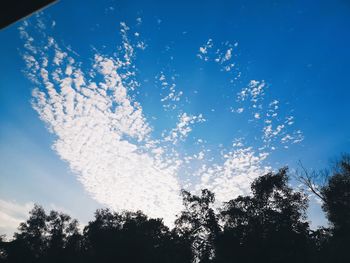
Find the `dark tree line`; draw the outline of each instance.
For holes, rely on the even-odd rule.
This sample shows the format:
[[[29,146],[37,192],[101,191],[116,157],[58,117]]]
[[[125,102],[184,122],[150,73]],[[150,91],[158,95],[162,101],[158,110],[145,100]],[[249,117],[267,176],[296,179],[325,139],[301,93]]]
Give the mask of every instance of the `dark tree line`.
[[[256,262],[333,262],[350,263],[350,156],[344,156],[330,173],[321,187],[316,187],[313,180],[316,178],[308,173],[301,174],[298,179],[322,200],[322,207],[329,221],[329,227],[323,227],[316,230],[311,230],[305,214],[308,204],[308,197],[303,191],[293,189],[289,184],[288,170],[284,168],[275,173],[269,173],[258,178],[251,185],[252,194],[248,196],[240,196],[227,202],[218,210],[213,209],[215,195],[206,189],[198,196],[183,190],[184,209],[177,218],[174,228],[170,229],[164,225],[162,219],[150,219],[140,211],[135,213],[131,212],[118,213],[105,209],[97,210],[93,221],[89,222],[82,232],[78,230],[78,222],[65,214],[54,211],[47,214],[41,206],[37,205],[30,211],[29,220],[21,223],[11,242],[0,238],[0,262],[53,262],[143,262],[162,263],[210,262],[214,263],[231,262],[245,263]]]

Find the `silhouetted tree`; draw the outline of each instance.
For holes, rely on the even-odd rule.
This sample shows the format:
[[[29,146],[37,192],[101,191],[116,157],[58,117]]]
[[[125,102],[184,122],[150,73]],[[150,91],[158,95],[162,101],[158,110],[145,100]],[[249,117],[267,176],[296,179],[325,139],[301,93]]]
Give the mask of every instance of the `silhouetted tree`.
[[[307,198],[303,192],[293,190],[289,184],[289,178],[286,167],[275,173],[269,173],[255,179],[251,185],[251,195],[238,197],[224,204],[217,214],[213,208],[215,198],[213,193],[206,189],[202,190],[200,197],[182,190],[184,209],[178,217],[172,230],[163,224],[162,219],[150,219],[140,211],[116,213],[106,209],[97,210],[94,219],[86,226],[81,234],[76,220],[65,214],[54,211],[47,214],[41,206],[37,205],[30,211],[28,219],[19,225],[18,232],[14,234],[13,240],[7,241],[0,235],[0,262],[7,263],[27,262],[32,263],[62,262],[69,263],[74,262],[95,263],[100,262],[187,263],[194,262],[207,263],[238,262],[242,263],[259,262],[287,262],[350,263],[350,156],[344,156],[330,172],[318,174],[306,172],[297,178],[323,201],[322,207],[330,223],[330,227],[324,227],[311,231],[306,220]],[[323,184],[315,185],[320,177],[325,179]]]
[[[330,224],[330,228],[321,228],[313,232],[315,249],[315,257],[317,262],[350,262],[350,190],[350,156],[345,154],[340,159],[336,161],[332,168],[328,170],[314,171],[309,171],[302,166],[302,171],[298,173],[297,179],[304,184],[306,188],[318,197],[322,202],[322,207],[325,212]]]
[[[336,165],[334,169],[333,174],[329,179],[327,184],[321,189],[321,193],[323,197],[324,201],[323,208],[326,213],[328,219],[332,225],[335,231],[349,231],[350,227],[350,155],[344,155],[340,161]]]
[[[312,258],[312,262],[319,263],[325,262],[323,263],[333,262],[329,252],[330,242],[332,238],[332,232],[329,228],[325,227],[321,227],[315,230],[311,231],[310,232],[310,237],[312,245],[310,249],[310,253]]]
[[[60,213],[52,210],[46,218],[47,238],[48,239],[46,257],[47,262],[74,262],[74,260],[79,253],[81,237],[78,230],[78,224],[77,220],[73,219],[69,216],[63,213]]]
[[[216,243],[216,251],[217,253],[216,262],[308,262],[308,248],[309,244],[308,233],[309,227],[306,221],[305,213],[307,206],[307,198],[303,193],[293,191],[288,185],[288,179],[287,170],[285,167],[275,174],[269,173],[256,179],[251,185],[252,196],[240,196],[226,203],[221,213],[222,219],[224,223],[224,230],[220,235]]]
[[[183,237],[192,248],[193,258],[194,262],[210,262],[214,255],[214,250],[213,243],[220,230],[218,223],[217,217],[212,207],[215,200],[214,194],[205,188],[201,193],[201,196],[197,196],[183,190],[182,193],[183,197],[184,209],[179,217],[175,222],[177,232],[179,236]]]
[[[75,243],[82,239],[81,238],[77,226],[78,224],[76,220],[72,220],[68,215],[54,211],[51,211],[49,215],[47,215],[42,207],[36,204],[33,209],[29,212],[30,215],[27,221],[20,224],[19,228],[19,232],[14,234],[14,240],[6,243],[5,253],[6,255],[6,262],[76,262],[77,257],[79,254]]]
[[[332,174],[329,178],[327,184],[322,187],[321,192],[324,202],[322,206],[331,225],[332,236],[328,244],[329,258],[332,258],[332,262],[350,262],[350,155],[344,155],[336,164],[336,165],[333,169]]]
[[[177,259],[183,259],[182,254],[177,242],[176,237],[172,236],[168,228],[163,223],[161,219],[149,219],[141,212],[132,213],[128,212],[121,214],[113,213],[107,209],[103,209],[96,212],[94,221],[90,222],[84,230],[84,236],[86,240],[87,248],[87,258],[89,262],[105,262],[109,261],[122,262],[186,262]]]
[[[9,262],[40,262],[46,252],[47,248],[47,242],[48,242],[46,233],[47,229],[46,223],[47,217],[46,213],[42,207],[36,204],[33,209],[29,213],[30,215],[27,221],[20,224],[19,227],[19,232],[14,234],[14,240],[8,248],[8,258]]]
[[[0,235],[0,262],[3,263],[1,262],[6,262],[7,255],[6,252],[6,248],[7,242],[5,240],[5,235]]]

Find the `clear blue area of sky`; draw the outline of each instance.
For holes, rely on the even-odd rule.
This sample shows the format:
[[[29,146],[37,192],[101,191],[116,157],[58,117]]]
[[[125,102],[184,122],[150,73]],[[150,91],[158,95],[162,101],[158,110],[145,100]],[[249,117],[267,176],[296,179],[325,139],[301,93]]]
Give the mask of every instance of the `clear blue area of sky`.
[[[161,64],[172,56],[171,66],[180,76],[177,85],[190,95],[193,90],[200,90],[201,95],[188,106],[193,113],[202,112],[218,116],[213,121],[206,124],[218,128],[207,134],[194,131],[216,143],[230,140],[237,126],[247,123],[238,119],[233,123],[222,117],[218,111],[211,112],[218,102],[222,103],[221,89],[225,89],[224,75],[219,71],[213,72],[210,67],[204,67],[196,56],[199,47],[210,38],[217,42],[239,42],[235,61],[243,75],[236,85],[245,85],[252,79],[265,80],[269,85],[271,99],[277,97],[296,118],[296,127],[302,130],[305,138],[301,145],[291,147],[288,151],[271,156],[270,162],[275,166],[287,164],[294,166],[299,159],[309,168],[322,168],[328,166],[328,160],[350,150],[350,63],[350,3],[344,0],[322,1],[128,1],[68,1],[62,0],[44,11],[45,15],[56,21],[55,38],[61,39],[79,53],[82,62],[89,66],[93,47],[106,54],[114,52],[120,21],[136,27],[136,18],[142,17],[141,31],[151,51],[139,58],[140,78],[159,73],[153,65]],[[33,201],[48,205],[52,203],[77,213],[84,220],[91,218],[93,210],[100,205],[90,198],[68,168],[50,148],[55,137],[47,131],[30,104],[32,85],[22,72],[24,63],[20,55],[23,45],[17,30],[18,23],[0,31],[0,198],[22,202]],[[151,99],[144,97],[139,99],[147,114],[152,115]],[[315,210],[313,217],[316,222],[319,210]],[[228,108],[231,102],[224,100]],[[171,52],[167,51],[166,46],[171,47]]]

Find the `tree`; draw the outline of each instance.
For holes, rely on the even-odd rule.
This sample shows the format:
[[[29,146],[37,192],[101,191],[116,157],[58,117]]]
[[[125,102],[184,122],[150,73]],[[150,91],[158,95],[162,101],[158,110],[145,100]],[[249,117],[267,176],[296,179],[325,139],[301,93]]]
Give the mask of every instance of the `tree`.
[[[175,263],[206,262],[219,263],[239,262],[243,263],[260,262],[316,262],[325,263],[332,262],[341,263],[350,262],[350,156],[343,156],[329,172],[319,174],[306,172],[299,179],[316,195],[324,202],[322,206],[330,223],[330,227],[324,227],[311,231],[306,220],[306,212],[308,200],[304,192],[293,190],[289,184],[288,169],[284,168],[275,173],[269,173],[255,179],[251,185],[251,194],[247,196],[240,196],[227,202],[216,213],[213,207],[215,200],[214,194],[205,188],[199,196],[182,190],[184,209],[175,222],[175,227],[171,230],[158,218],[149,218],[140,211],[115,213],[107,209],[96,210],[95,217],[85,228],[82,235],[78,230],[78,221],[65,214],[54,211],[47,214],[41,206],[37,205],[30,211],[28,219],[20,225],[12,241],[6,241],[0,235],[0,262],[8,263],[27,262],[31,263],[62,262],[130,262]],[[320,176],[325,182],[319,185],[315,184]]]
[[[325,212],[328,219],[331,224],[331,228],[332,236],[329,243],[328,250],[333,262],[350,262],[350,255],[349,251],[350,247],[350,155],[343,155],[341,159],[338,161],[333,169],[332,174],[329,178],[327,184],[321,188],[321,192],[324,201],[322,207]]]
[[[0,235],[0,262],[3,263],[1,262],[6,262],[7,255],[6,252],[6,248],[5,235]]]
[[[224,230],[219,237],[216,245],[217,255],[216,262],[232,262],[236,261],[243,262],[307,262],[308,238],[308,225],[305,214],[307,206],[307,198],[303,193],[294,191],[288,185],[287,167],[275,173],[269,173],[256,179],[251,186],[252,196],[240,196],[226,203],[221,212],[221,217],[224,223]]]
[[[329,178],[327,184],[323,186],[321,190],[321,194],[324,200],[323,209],[326,213],[328,219],[331,223],[333,227],[336,231],[349,231],[350,227],[350,155],[344,155],[336,164],[333,170],[333,174]]]
[[[90,222],[84,230],[84,236],[86,244],[86,262],[107,262],[111,261],[120,262],[150,262],[154,263],[169,262],[185,262],[177,259],[182,259],[181,253],[177,253],[179,247],[176,238],[170,232],[161,219],[150,219],[140,211],[135,213],[131,212],[125,212],[121,214],[112,212],[108,209],[96,210],[94,221]]]
[[[122,227],[122,217],[116,213],[112,213],[109,209],[100,209],[95,212],[95,219],[88,224],[84,229],[83,233],[84,237],[85,253],[85,259],[89,262],[96,262],[99,260],[102,262],[109,260],[113,261],[113,257],[115,257],[115,248],[117,248],[120,242],[120,235],[119,231]]]
[[[30,215],[27,221],[20,224],[19,227],[19,232],[14,234],[14,240],[7,249],[9,262],[40,262],[43,256],[46,252],[48,239],[46,234],[47,228],[46,224],[47,216],[43,208],[39,205],[35,204],[33,209],[29,213]]]
[[[74,262],[77,258],[75,257],[79,254],[80,248],[81,236],[78,229],[78,222],[76,219],[72,219],[69,215],[55,211],[51,211],[46,220],[46,224],[48,240],[46,257],[45,257],[48,262]]]
[[[343,154],[340,159],[336,160],[330,170],[323,170],[318,172],[314,171],[310,172],[302,166],[302,172],[297,173],[297,179],[310,191],[322,200],[322,207],[330,224],[330,229],[322,228],[314,232],[317,237],[316,243],[318,254],[321,255],[323,262],[350,262],[350,255],[349,251],[350,247],[350,167],[350,155],[346,154]]]
[[[18,229],[20,231],[14,234],[14,240],[9,242],[4,242],[4,248],[5,262],[77,262],[79,251],[77,244],[81,239],[78,229],[78,222],[65,214],[52,211],[47,215],[44,209],[40,206],[36,204],[29,213],[30,215],[26,222],[21,223]]]
[[[214,241],[220,230],[217,217],[212,207],[215,200],[214,194],[205,188],[201,193],[201,196],[192,195],[192,194],[184,190],[182,192],[183,197],[184,209],[179,217],[175,222],[176,227],[176,231],[180,237],[184,237],[187,243],[191,246],[193,255],[193,262],[210,262],[214,255],[214,246],[213,248]]]

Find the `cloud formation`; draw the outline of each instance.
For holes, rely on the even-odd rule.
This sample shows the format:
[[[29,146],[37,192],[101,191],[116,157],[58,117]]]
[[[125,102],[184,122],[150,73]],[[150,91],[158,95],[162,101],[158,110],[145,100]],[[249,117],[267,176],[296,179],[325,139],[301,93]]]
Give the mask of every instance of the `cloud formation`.
[[[109,56],[95,52],[91,68],[83,67],[71,49],[61,47],[54,38],[42,33],[46,30],[43,22],[36,32],[41,36],[34,38],[29,34],[31,27],[27,21],[19,28],[25,50],[23,57],[27,66],[27,75],[37,87],[33,89],[33,106],[50,131],[57,136],[53,147],[62,160],[67,162],[85,188],[94,199],[116,210],[141,210],[150,216],[164,218],[166,224],[171,225],[176,215],[183,208],[180,193],[181,187],[194,192],[207,188],[215,192],[218,203],[225,201],[237,195],[248,193],[251,180],[271,169],[262,164],[269,154],[267,149],[257,150],[236,140],[230,150],[220,153],[219,161],[214,162],[208,158],[210,150],[202,139],[195,140],[202,147],[197,153],[185,154],[180,150],[179,144],[184,143],[189,138],[194,126],[206,121],[204,114],[192,114],[178,107],[184,91],[177,89],[174,76],[166,77],[162,71],[156,78],[161,87],[161,103],[165,111],[176,111],[178,117],[174,125],[160,132],[161,136],[154,136],[156,127],[152,127],[135,95],[142,87],[137,79],[135,61],[137,50],[143,51],[146,47],[139,32],[131,34],[130,29],[124,22],[120,23],[121,42],[116,56]],[[297,135],[291,135],[284,132],[285,127],[292,125],[294,121],[292,116],[286,117],[285,123],[273,125],[272,120],[277,111],[277,102],[270,103],[266,112],[262,103],[266,85],[264,81],[252,80],[247,87],[238,92],[236,99],[239,107],[234,112],[243,113],[248,107],[256,120],[263,121],[262,140],[266,145],[279,136],[282,144],[300,139]],[[214,45],[213,40],[209,39],[204,46],[199,48],[198,57],[204,61],[218,63],[222,71],[238,76],[237,71],[231,72],[235,66],[232,60],[237,44],[223,43],[221,47],[212,52]],[[187,180],[179,175],[183,172],[189,176]]]
[[[24,221],[28,217],[28,213],[32,208],[34,204],[30,202],[29,202],[22,204],[19,203],[14,201],[2,200],[0,198],[0,227],[1,233],[7,234],[7,238],[11,238],[11,236],[17,229],[20,223]]]
[[[92,67],[96,78],[100,78],[99,81],[88,80],[73,58],[61,50],[53,38],[49,38],[48,43],[43,49],[53,49],[53,57],[44,56],[36,59],[31,55],[25,55],[25,59],[29,65],[29,76],[41,76],[33,81],[41,83],[41,87],[33,90],[33,106],[41,118],[48,126],[49,130],[57,136],[53,148],[63,160],[67,161],[86,189],[96,200],[117,210],[127,209],[132,211],[141,210],[153,217],[163,217],[171,222],[174,218],[174,214],[181,209],[180,186],[176,178],[176,164],[162,156],[162,148],[150,136],[151,128],[144,117],[142,107],[128,95],[128,91],[136,87],[130,85],[126,88],[125,83],[132,74],[128,69],[131,65],[134,54],[134,49],[129,43],[124,34],[128,27],[122,22],[121,27],[124,51],[123,61],[97,54],[95,55]],[[20,29],[22,35],[26,35],[25,25]],[[28,45],[30,51],[35,49]],[[46,63],[51,60],[51,64]]]

